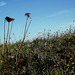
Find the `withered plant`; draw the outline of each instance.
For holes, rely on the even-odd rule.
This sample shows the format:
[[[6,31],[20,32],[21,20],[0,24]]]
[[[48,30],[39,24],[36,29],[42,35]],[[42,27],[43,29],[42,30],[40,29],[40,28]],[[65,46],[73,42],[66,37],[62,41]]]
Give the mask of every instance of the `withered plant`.
[[[7,43],[8,39],[10,43],[10,37],[12,29],[12,25],[14,24],[11,25],[11,29],[9,34],[9,28],[11,20],[13,24],[14,18],[9,18],[11,17],[6,16],[4,22],[4,55],[5,53],[4,57],[5,61],[4,59],[5,65],[5,69],[4,67],[5,71],[4,69],[4,74],[8,72],[8,45],[7,47],[8,43],[8,41]],[[5,38],[5,32],[6,34],[5,29],[5,23],[7,20],[8,24],[7,36]],[[8,38],[9,35],[9,39]]]

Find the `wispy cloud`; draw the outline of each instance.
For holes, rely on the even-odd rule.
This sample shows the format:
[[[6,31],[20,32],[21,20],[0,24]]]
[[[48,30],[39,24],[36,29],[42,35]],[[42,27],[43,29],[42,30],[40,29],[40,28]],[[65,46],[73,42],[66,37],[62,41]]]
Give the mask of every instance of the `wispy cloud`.
[[[0,6],[2,6],[6,5],[6,2],[2,1],[0,2]]]
[[[59,11],[48,16],[49,17],[55,17],[61,15],[62,15],[69,12],[69,10],[61,10],[63,11]]]

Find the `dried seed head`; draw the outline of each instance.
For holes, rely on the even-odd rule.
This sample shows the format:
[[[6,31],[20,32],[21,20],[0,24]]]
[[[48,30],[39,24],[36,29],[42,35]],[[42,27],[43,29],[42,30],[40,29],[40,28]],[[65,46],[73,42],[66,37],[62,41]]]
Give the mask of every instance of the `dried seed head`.
[[[28,17],[30,17],[31,14],[29,13],[24,14]]]
[[[7,16],[4,18],[9,22],[13,21],[14,20],[16,19],[12,18],[11,18]]]

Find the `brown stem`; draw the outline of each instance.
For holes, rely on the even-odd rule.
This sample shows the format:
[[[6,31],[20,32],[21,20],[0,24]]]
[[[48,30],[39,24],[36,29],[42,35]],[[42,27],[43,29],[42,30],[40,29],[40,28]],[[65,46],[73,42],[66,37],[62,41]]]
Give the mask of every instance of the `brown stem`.
[[[7,43],[9,32],[9,21],[8,23],[8,28],[6,40],[5,49],[5,64],[6,74],[8,70],[8,48]]]

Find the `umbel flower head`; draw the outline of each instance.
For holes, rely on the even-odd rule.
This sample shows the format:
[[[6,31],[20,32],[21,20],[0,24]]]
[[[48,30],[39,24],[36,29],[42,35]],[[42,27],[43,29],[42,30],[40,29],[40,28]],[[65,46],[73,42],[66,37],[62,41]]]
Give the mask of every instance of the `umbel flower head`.
[[[28,17],[30,17],[31,14],[29,13],[24,14]]]
[[[4,18],[9,22],[13,21],[14,20],[16,19],[12,18],[11,18],[7,16]]]

